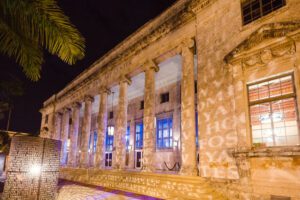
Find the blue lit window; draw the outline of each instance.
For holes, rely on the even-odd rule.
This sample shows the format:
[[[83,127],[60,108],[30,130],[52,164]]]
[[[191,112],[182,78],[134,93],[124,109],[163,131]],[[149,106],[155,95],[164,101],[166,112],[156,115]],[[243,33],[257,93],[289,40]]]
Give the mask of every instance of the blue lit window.
[[[97,138],[98,136],[96,131],[94,131],[94,136],[93,140],[94,138],[93,148],[93,152],[96,152],[97,142]]]
[[[92,149],[92,152],[96,152],[97,140],[97,132],[95,131],[90,134],[89,143],[89,149]],[[93,144],[92,142],[93,139]]]
[[[172,126],[172,118],[167,118],[163,119],[158,119],[157,122],[157,138],[156,142],[157,144],[157,148],[161,149],[166,148],[171,148],[173,147],[173,143]]]
[[[136,143],[135,148],[138,149],[142,149],[143,145],[143,124],[141,121],[140,123],[136,123],[136,127],[135,132],[136,132],[135,137],[135,145]]]
[[[109,126],[107,127],[106,138],[106,151],[112,151],[113,149],[114,132],[114,128],[113,126]]]
[[[125,138],[126,142],[126,150],[129,150],[130,138],[130,126],[127,126],[126,134]]]

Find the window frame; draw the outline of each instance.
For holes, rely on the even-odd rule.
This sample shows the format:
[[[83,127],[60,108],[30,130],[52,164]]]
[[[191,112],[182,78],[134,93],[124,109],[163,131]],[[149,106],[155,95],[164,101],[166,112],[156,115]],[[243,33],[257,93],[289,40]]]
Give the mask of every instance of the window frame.
[[[167,116],[169,117],[157,118],[156,121],[156,149],[159,150],[169,149],[173,149],[174,145],[173,143],[174,143],[173,125],[173,117],[171,116]],[[168,137],[164,138],[163,135],[164,127],[163,129],[164,124],[163,124],[162,125],[162,130],[161,128],[162,133],[162,137],[160,139],[159,137],[159,133],[160,129],[159,125],[159,121],[163,121],[162,122],[165,120],[167,120],[168,128],[167,127],[168,133]],[[164,146],[164,142],[165,140],[169,140],[169,147]],[[159,140],[162,140],[162,146],[159,145]],[[170,137],[170,127],[172,130],[172,134]],[[171,122],[171,127],[170,125]]]
[[[296,120],[297,124],[299,142],[300,144],[300,120],[299,115],[298,100],[295,76],[293,72],[288,72],[290,73],[286,73],[279,75],[270,77],[256,81],[246,84],[246,86],[247,94],[246,92],[247,98],[248,116],[249,122],[251,145],[252,146],[254,145],[253,140],[253,134],[251,116],[251,106],[255,105],[259,105],[265,103],[271,103],[271,102],[293,98],[295,103]],[[285,77],[287,77],[290,76],[291,78],[293,93],[274,97],[264,98],[266,99],[257,100],[253,102],[250,102],[249,87],[255,85],[257,85],[261,83],[267,82]],[[281,145],[276,145],[275,141],[273,141],[273,145],[271,146],[267,146],[267,148],[272,148],[285,147],[296,146],[294,145],[287,145],[289,144]],[[272,138],[274,134],[273,122],[271,122],[272,132]]]
[[[169,92],[165,92],[161,94],[160,95],[160,104],[167,103],[170,101],[170,93]]]
[[[254,22],[275,12],[287,6],[288,2],[288,0],[282,0],[283,3],[285,3],[281,6],[275,9],[272,6],[272,0],[270,2],[271,7],[271,11],[265,14],[264,14],[263,10],[263,6],[262,1],[264,0],[258,0],[259,4],[259,15],[261,16],[257,17],[259,18],[253,19],[252,15],[253,16],[252,12],[252,8],[250,5],[250,12],[249,11],[248,16],[250,13],[251,18],[251,20],[247,22],[245,22],[244,17],[244,9],[242,1],[240,1],[240,8],[241,12],[242,26],[246,26]],[[252,1],[253,0],[248,0],[250,1]]]
[[[144,129],[144,125],[143,122],[136,122],[135,125],[135,133],[134,138],[135,146],[135,150],[139,150],[143,149],[144,132],[143,127]],[[139,141],[139,145],[136,144],[138,144],[137,140],[137,125],[141,125],[139,135],[140,135],[140,139],[138,141]]]
[[[114,137],[115,129],[114,130],[113,133],[114,131],[113,135],[109,135],[108,132],[109,127],[113,127],[114,128],[114,126],[112,125],[108,125],[106,129],[105,145],[105,152],[112,152],[113,150],[114,141]],[[107,147],[111,147],[111,149],[109,148]]]
[[[126,130],[125,139],[125,143],[126,151],[128,152],[129,151],[130,141],[130,125],[131,124],[127,125]]]

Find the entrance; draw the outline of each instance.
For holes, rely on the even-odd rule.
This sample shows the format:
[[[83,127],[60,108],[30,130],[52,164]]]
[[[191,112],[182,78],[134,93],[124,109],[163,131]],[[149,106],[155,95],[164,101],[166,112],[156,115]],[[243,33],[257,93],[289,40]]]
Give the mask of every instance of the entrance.
[[[135,168],[137,169],[141,169],[142,167],[142,158],[143,154],[142,156],[142,150],[136,150],[135,153]]]
[[[106,152],[105,155],[105,167],[111,167],[112,165],[112,152]]]

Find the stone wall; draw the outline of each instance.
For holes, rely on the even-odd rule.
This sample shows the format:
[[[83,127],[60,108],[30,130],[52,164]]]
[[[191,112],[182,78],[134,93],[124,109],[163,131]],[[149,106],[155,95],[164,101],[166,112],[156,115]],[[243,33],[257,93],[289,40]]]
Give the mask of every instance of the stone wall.
[[[61,145],[60,141],[49,139],[34,137],[19,137],[17,136],[12,138],[10,149],[7,171],[7,179],[5,183],[3,195],[3,200],[30,200],[35,199],[42,200],[54,200],[56,197],[60,158],[60,151]]]
[[[242,25],[241,12],[241,5],[239,0],[223,0],[216,3],[197,14],[197,28],[196,39],[198,54],[198,117],[200,141],[200,175],[216,181],[225,194],[230,195],[229,199],[270,199],[271,195],[285,196],[299,199],[299,178],[299,164],[297,155],[286,157],[281,155],[277,156],[267,156],[263,154],[259,157],[248,157],[244,160],[230,154],[230,149],[251,151],[251,134],[249,120],[247,92],[246,87],[247,83],[272,76],[280,75],[285,72],[293,72],[296,77],[299,73],[295,55],[285,55],[279,58],[271,58],[272,62],[256,64],[250,67],[243,64],[243,58],[247,55],[253,55],[253,51],[271,44],[261,39],[256,39],[257,44],[251,44],[251,50],[242,53],[241,60],[231,63],[226,63],[225,57],[232,51],[243,48],[240,45],[253,33],[261,27],[269,23],[300,20],[299,12],[300,2],[296,0],[288,0],[286,6],[245,26]],[[296,78],[295,83],[298,95],[300,92],[299,87],[299,79]],[[261,33],[266,29],[262,29],[257,32]],[[270,151],[269,147],[266,151]]]
[[[178,199],[217,200],[226,199],[212,188],[209,182],[202,178],[198,177],[193,177],[172,175],[148,173],[130,172],[126,172],[109,170],[87,169],[75,169],[65,168],[60,170],[60,178],[68,180],[87,184],[125,191],[132,192],[139,194],[165,199]]]

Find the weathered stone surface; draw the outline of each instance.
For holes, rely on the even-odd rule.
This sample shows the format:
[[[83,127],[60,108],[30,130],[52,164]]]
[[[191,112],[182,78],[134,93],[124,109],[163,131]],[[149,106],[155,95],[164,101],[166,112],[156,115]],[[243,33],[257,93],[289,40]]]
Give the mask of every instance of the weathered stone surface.
[[[195,121],[195,92],[194,83],[195,85],[194,78],[194,52],[193,54],[194,41],[190,39],[183,43],[182,48],[182,70],[181,93],[181,155],[182,165],[180,171],[181,174],[186,175],[197,175],[196,152],[196,137],[195,126],[196,128]]]
[[[54,115],[54,128],[53,132],[54,132],[52,139],[59,140],[61,139],[61,129],[62,117],[62,113],[58,112],[57,111]]]
[[[211,187],[210,183],[206,180],[199,177],[183,176],[160,174],[142,172],[134,172],[116,171],[108,170],[86,169],[75,169],[65,168],[60,170],[60,178],[72,181],[110,188],[132,192],[164,199],[190,199],[213,200],[219,200],[226,199]]]
[[[62,145],[61,152],[61,165],[66,165],[67,163],[67,158],[68,138],[69,134],[70,118],[70,114],[71,110],[69,108],[65,108],[63,111],[62,127],[61,138]]]
[[[7,179],[5,183],[4,191],[2,196],[3,200],[30,200],[34,199],[41,200],[54,200],[56,197],[57,185],[60,161],[61,141],[35,137],[29,137],[13,137],[10,149],[7,172]]]
[[[181,53],[183,57],[182,86],[178,83],[157,90],[154,86],[154,72],[146,74],[145,96],[140,96],[128,102],[128,123],[130,123],[130,143],[132,149],[129,153],[129,164],[127,168],[134,169],[134,135],[135,123],[144,121],[144,166],[146,171],[165,170],[164,161],[171,165],[178,161],[182,166],[181,173],[196,175],[196,150],[194,146],[194,120],[192,85],[193,76],[191,70],[192,63],[191,42],[187,42],[187,38],[193,38],[196,46],[197,68],[197,95],[195,103],[197,107],[199,129],[198,134],[200,160],[199,164],[200,176],[210,178],[216,187],[230,199],[270,199],[270,195],[289,196],[293,199],[299,199],[299,162],[299,152],[294,150],[284,151],[284,147],[279,147],[280,151],[265,149],[258,149],[236,156],[230,151],[235,148],[235,153],[251,149],[252,139],[247,90],[247,84],[288,73],[293,74],[298,108],[300,114],[300,67],[299,0],[293,0],[286,1],[287,5],[247,25],[243,25],[241,11],[241,1],[223,0],[188,0],[178,2],[159,17],[141,29],[77,78],[63,90],[49,99],[45,104],[42,113],[51,115],[72,102],[80,100],[87,94],[95,95],[99,93],[98,89],[99,85],[109,88],[119,83],[121,75],[128,74],[131,78],[145,71],[145,62],[152,60],[157,64],[172,56]],[[168,114],[173,117],[173,141],[178,140],[179,144],[176,149],[161,150],[155,149],[155,117]],[[104,110],[99,109],[99,124],[97,152],[97,166],[103,165],[104,153],[104,144],[107,121],[107,105]],[[171,90],[182,87],[182,98],[179,97],[180,89],[176,93],[175,102],[159,105],[158,101],[160,92]],[[52,123],[46,125],[43,120],[41,127],[49,127],[46,137],[51,137]],[[120,142],[115,142],[116,148],[114,159],[120,156]],[[145,110],[139,110],[140,101],[145,97]],[[120,126],[115,119],[110,119],[110,125]],[[123,141],[117,133],[115,140]],[[93,119],[97,116],[95,112]]]
[[[143,171],[149,172],[153,172],[154,170],[154,166],[153,159],[155,151],[155,73],[159,70],[155,63],[152,62],[154,61],[150,61],[145,64],[146,69],[145,72],[145,90],[144,101],[143,130],[144,137],[143,140],[143,163],[142,165]]]
[[[103,87],[100,92],[100,102],[98,116],[98,121],[97,119],[98,127],[98,133],[97,131],[98,136],[96,152],[95,161],[95,167],[97,167],[101,169],[104,168],[105,150],[105,141],[107,126],[107,97],[109,92],[107,89],[103,89]]]
[[[85,100],[84,119],[83,117],[82,135],[81,149],[80,160],[80,166],[83,167],[89,167],[89,144],[91,127],[91,123],[92,107],[93,98],[89,96],[86,96]]]
[[[114,154],[113,155],[113,160],[112,167],[115,169],[125,169],[126,148],[126,140],[125,140],[127,125],[127,114],[128,102],[127,95],[128,85],[132,82],[126,77],[121,77],[120,86],[118,109],[117,121],[116,122],[115,142],[116,150]]]
[[[68,157],[68,166],[72,167],[76,167],[77,165],[77,157],[76,159],[78,152],[78,141],[79,123],[80,117],[79,115],[81,104],[76,102],[72,106],[72,121],[70,133],[70,147]]]

